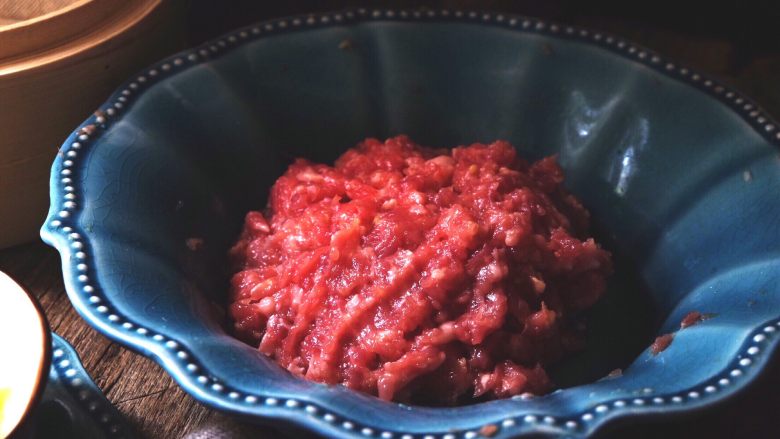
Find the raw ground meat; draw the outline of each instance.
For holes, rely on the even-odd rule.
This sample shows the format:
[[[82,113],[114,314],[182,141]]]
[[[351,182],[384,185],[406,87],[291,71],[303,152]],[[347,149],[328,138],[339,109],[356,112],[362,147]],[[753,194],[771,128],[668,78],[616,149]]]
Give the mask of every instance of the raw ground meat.
[[[577,314],[595,303],[605,289],[605,280],[612,270],[610,255],[587,236],[589,212],[562,187],[563,175],[553,156],[531,164],[518,157],[513,147],[505,141],[446,149],[421,148],[403,135],[383,142],[371,138],[344,153],[332,167],[297,159],[271,189],[267,210],[248,212],[242,234],[230,253],[234,265],[229,310],[235,335],[254,346],[294,374],[318,382],[343,385],[384,399],[411,403],[445,405],[549,391],[552,386],[544,367],[583,345]]]

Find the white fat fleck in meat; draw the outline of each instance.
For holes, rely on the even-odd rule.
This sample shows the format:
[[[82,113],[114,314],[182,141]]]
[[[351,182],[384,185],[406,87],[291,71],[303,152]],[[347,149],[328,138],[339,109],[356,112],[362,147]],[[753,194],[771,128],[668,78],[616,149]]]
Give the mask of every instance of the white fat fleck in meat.
[[[410,191],[409,194],[409,200],[410,200],[417,204],[422,204],[426,202],[426,196],[420,192],[418,191]]]
[[[530,280],[532,284],[532,286],[534,290],[537,294],[541,294],[545,291],[546,285],[544,281],[534,276],[530,276]]]
[[[303,289],[297,286],[293,286],[295,287],[291,287],[291,294],[292,302],[293,306],[297,308],[302,302],[303,298]]]
[[[403,249],[398,251],[396,255],[395,259],[399,267],[404,267],[412,263],[414,255],[413,251]]]
[[[397,200],[393,198],[386,201],[382,204],[382,209],[388,210],[393,208],[396,207],[397,203]]]
[[[494,261],[488,265],[482,267],[477,275],[479,290],[486,292],[494,285],[502,281],[507,272],[505,264],[503,267],[496,261]]]
[[[398,330],[385,329],[387,330],[382,330],[376,333],[374,337],[374,341],[379,344],[382,344],[392,342],[398,338]]]
[[[275,311],[275,304],[273,298],[269,296],[270,297],[265,297],[258,302],[257,305],[258,310],[264,315],[269,316]]]
[[[257,212],[256,214],[252,216],[252,221],[247,221],[247,227],[249,227],[254,231],[265,233],[270,233],[271,230],[267,220],[262,213]]]
[[[410,267],[413,263],[414,253],[408,250],[399,250],[394,256],[394,261],[395,266],[388,269],[385,276],[387,283],[394,283],[399,274],[404,272],[406,268]]]
[[[505,244],[510,247],[515,246],[519,243],[521,235],[520,231],[516,229],[511,229],[505,232]]]
[[[381,171],[376,171],[372,173],[370,177],[370,181],[372,185],[377,185],[385,182],[385,172]]]
[[[297,180],[305,182],[322,182],[325,178],[310,168],[307,169],[297,174],[296,175]]]
[[[445,270],[441,269],[433,269],[430,274],[432,279],[438,280],[443,279],[446,275],[446,274]]]
[[[284,238],[285,244],[287,248],[297,250],[301,248],[301,244],[306,242],[307,238],[302,235],[295,235],[291,234]]]
[[[504,277],[506,273],[506,267],[501,264],[497,261],[492,261],[487,267],[490,279],[494,281],[497,281]]]
[[[424,215],[429,214],[427,210],[424,206],[416,204],[417,205],[414,205],[409,209],[411,213],[418,215]]]
[[[273,279],[267,279],[253,286],[250,291],[250,294],[255,297],[260,296],[264,296],[269,294],[269,290],[273,287]]]
[[[270,226],[266,223],[268,222],[259,222],[254,225],[254,229],[261,232],[266,233],[270,233]]]
[[[442,338],[444,343],[450,342],[450,341],[454,340],[455,336],[455,332],[456,324],[451,321],[442,324],[439,328],[442,332]]]
[[[301,364],[300,365],[301,361],[300,359],[295,359],[287,366],[287,370],[290,372],[294,374],[302,375],[305,370],[305,369]]]
[[[395,280],[397,276],[398,272],[398,270],[394,268],[392,268],[388,270],[386,274],[386,278],[387,282],[392,284]]]
[[[351,315],[360,305],[361,301],[361,297],[357,294],[352,296],[349,300],[346,305],[346,311],[347,315]]]
[[[434,163],[438,166],[444,168],[453,167],[455,163],[454,159],[450,156],[446,155],[440,155],[429,160],[429,162]]]
[[[429,160],[429,162],[434,164],[445,174],[447,178],[450,178],[454,172],[455,161],[452,157],[445,155],[441,155]]]

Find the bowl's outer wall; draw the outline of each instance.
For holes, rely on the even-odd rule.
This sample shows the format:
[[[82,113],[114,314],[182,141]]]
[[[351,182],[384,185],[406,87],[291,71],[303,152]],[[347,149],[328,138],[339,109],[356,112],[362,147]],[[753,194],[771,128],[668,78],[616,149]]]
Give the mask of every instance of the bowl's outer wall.
[[[544,413],[573,417],[600,402],[646,394],[666,396],[700,384],[731,366],[751,330],[779,314],[777,249],[780,205],[774,202],[780,182],[777,150],[736,114],[710,96],[643,65],[582,42],[465,23],[429,23],[377,22],[296,31],[250,41],[212,60],[183,69],[150,85],[82,155],[76,174],[80,209],[76,225],[89,239],[92,264],[87,272],[102,288],[117,313],[182,343],[209,376],[236,390],[316,402],[335,413],[413,433],[470,428],[503,419],[509,414]],[[450,409],[408,408],[353,393],[292,378],[254,350],[224,334],[217,304],[224,303],[226,250],[240,228],[245,211],[264,207],[266,190],[295,156],[327,163],[365,137],[382,138],[402,133],[425,145],[446,146],[507,139],[530,159],[558,153],[570,189],[585,202],[598,229],[609,231],[616,255],[629,254],[661,315],[668,316],[662,330],[673,331],[687,311],[696,310],[716,316],[678,334],[669,349],[656,357],[644,351],[621,377],[580,386],[528,401],[506,400]],[[251,415],[256,409],[220,399],[186,381],[192,393],[214,405]],[[119,330],[97,316],[92,323],[115,336],[149,347],[144,336]],[[146,350],[162,358],[167,368],[183,371],[187,360],[162,355],[163,347]],[[82,310],[93,306],[79,293],[75,279],[66,279],[71,297]],[[262,413],[286,416],[284,408],[265,408]],[[204,243],[194,252],[187,245],[190,237]],[[52,206],[63,202],[55,189]]]

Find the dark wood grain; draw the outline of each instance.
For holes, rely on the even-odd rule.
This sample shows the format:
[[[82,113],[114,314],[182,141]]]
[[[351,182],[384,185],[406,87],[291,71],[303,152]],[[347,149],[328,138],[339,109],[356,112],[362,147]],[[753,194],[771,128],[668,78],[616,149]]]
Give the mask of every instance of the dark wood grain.
[[[267,428],[253,427],[202,406],[181,390],[163,370],[152,361],[111,342],[87,325],[72,308],[64,291],[58,254],[40,242],[0,251],[0,268],[25,284],[41,302],[54,331],[72,343],[80,355],[86,368],[106,394],[144,438],[178,438],[208,426],[219,425],[244,432],[249,437],[265,438],[280,437],[280,433]],[[760,39],[763,31],[754,29],[757,41],[744,41],[730,32],[718,33],[712,29],[693,34],[662,21],[649,24],[636,15],[628,18],[609,16],[567,15],[562,2],[554,1],[543,7],[536,5],[524,10],[517,7],[530,2],[489,1],[488,8],[503,8],[522,13],[549,15],[576,24],[583,24],[625,36],[660,53],[711,74],[749,94],[776,116],[780,113],[780,88],[776,86],[780,73],[780,52]],[[646,420],[615,426],[602,435],[612,438],[633,437],[647,438],[656,437],[775,437],[780,427],[780,358],[776,358],[771,368],[756,384],[736,398],[718,407],[694,415],[662,420]],[[238,1],[234,5],[245,5],[246,13],[221,10],[204,33],[198,8],[209,2],[194,1],[189,19],[198,31],[193,31],[193,42],[216,35],[230,28],[268,17],[262,13],[252,14],[259,2]],[[290,7],[273,6],[270,14],[279,15],[304,12],[301,8],[324,9],[306,1],[293,1]],[[467,7],[481,7],[471,1],[456,2],[433,2],[440,6],[463,5]]]

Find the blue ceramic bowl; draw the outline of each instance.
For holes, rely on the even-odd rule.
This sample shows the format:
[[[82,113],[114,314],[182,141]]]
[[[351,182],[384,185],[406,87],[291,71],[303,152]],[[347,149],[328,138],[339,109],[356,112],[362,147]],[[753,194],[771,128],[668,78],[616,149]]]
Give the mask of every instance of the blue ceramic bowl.
[[[51,333],[52,362],[47,383],[40,403],[34,411],[31,419],[34,432],[27,436],[23,434],[18,439],[49,437],[107,439],[129,439],[137,436],[120,413],[108,400],[86,371],[75,349],[59,335]]]
[[[160,62],[130,80],[66,140],[52,168],[51,208],[41,236],[61,252],[67,292],[78,311],[103,334],[158,361],[190,395],[210,407],[259,421],[302,427],[330,436],[373,438],[472,438],[486,432],[502,438],[530,432],[581,437],[618,418],[696,410],[728,398],[756,377],[777,346],[780,327],[780,202],[777,125],[750,100],[704,76],[663,60],[660,56],[614,36],[520,17],[447,11],[356,11],[275,20],[240,30]],[[614,253],[619,268],[606,297],[592,313],[590,349],[558,368],[555,379],[568,387],[544,397],[509,399],[454,408],[410,407],[292,377],[251,347],[232,338],[224,329],[220,308],[226,292],[225,251],[240,229],[243,213],[264,206],[266,191],[294,156],[327,162],[365,137],[385,137],[404,132],[422,144],[444,146],[506,138],[530,159],[558,153],[569,187],[591,210],[597,235]],[[647,349],[655,334],[676,331],[683,316],[694,310],[710,315],[708,320],[677,333],[669,349],[654,357]],[[203,239],[203,246],[193,251],[187,244],[189,238]],[[623,376],[602,378],[618,366]]]

